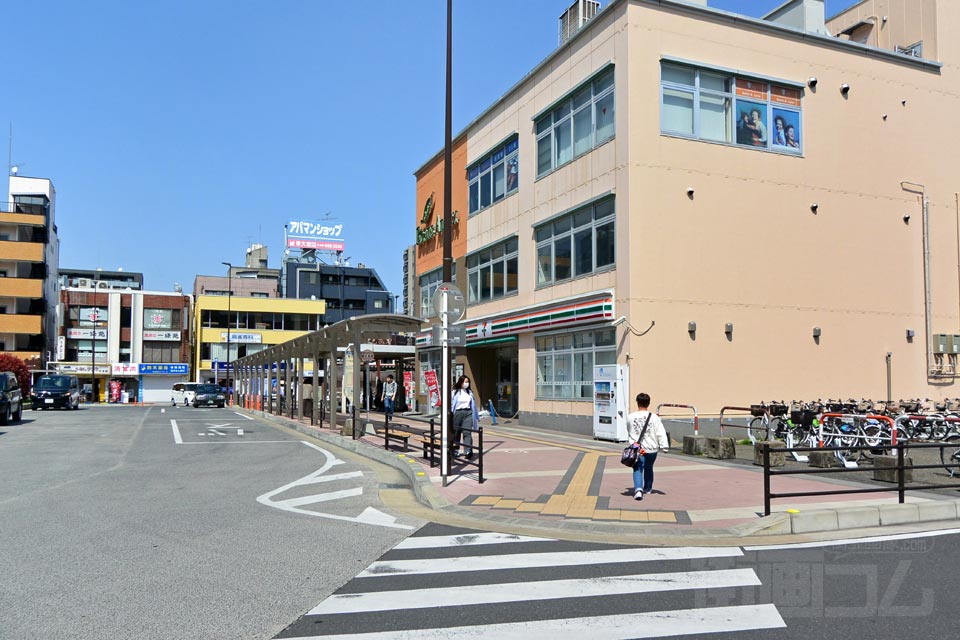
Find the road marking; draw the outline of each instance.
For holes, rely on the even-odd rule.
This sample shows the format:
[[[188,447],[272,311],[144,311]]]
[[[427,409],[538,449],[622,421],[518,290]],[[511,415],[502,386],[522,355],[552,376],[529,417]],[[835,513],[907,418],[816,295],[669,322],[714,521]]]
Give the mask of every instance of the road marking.
[[[165,412],[165,408],[161,408],[161,414],[164,414]]]
[[[175,442],[175,444],[181,444],[183,443],[182,439],[176,420],[171,420],[171,425]]]
[[[762,584],[752,568],[724,570],[643,574],[622,576],[528,582],[498,583],[492,589],[490,585],[450,586],[383,592],[352,593],[331,596],[309,612],[309,615],[357,613],[404,610],[436,607],[439,602],[446,606],[467,606],[481,602],[485,605],[537,600],[632,594],[699,589],[757,586]]]
[[[237,413],[239,412],[234,412],[234,415],[236,415],[248,420],[254,420],[254,418],[252,417],[247,416],[243,414]]]
[[[288,444],[294,442],[290,440],[271,441],[247,440],[245,441],[228,441],[206,442],[184,442],[183,445],[198,445],[215,444],[219,446],[228,445],[249,445],[254,444],[277,443],[281,443]],[[200,433],[199,436],[204,436],[207,434]]]
[[[853,545],[888,541],[905,540],[928,537],[935,537],[960,533],[960,529],[955,528],[943,530],[889,535],[860,538],[777,545],[764,545],[743,547],[743,551],[760,551],[797,549]]]
[[[217,430],[217,429],[212,427],[208,430],[214,434],[221,436],[225,436],[226,434]]]
[[[578,566],[596,564],[743,556],[740,547],[680,547],[676,548],[651,548],[604,550],[580,552],[556,552],[521,555],[498,555],[415,560],[377,561],[372,564],[357,577],[381,577],[395,575],[480,571],[487,570],[566,566]]]
[[[667,611],[658,611],[601,616],[455,627],[316,636],[298,640],[430,640],[502,638],[516,640],[535,638],[549,638],[553,640],[609,640],[627,638],[657,638],[666,636],[693,635],[762,629],[785,628],[786,624],[773,604],[764,604]]]
[[[242,428],[238,428],[240,429],[237,429],[237,434],[238,436],[242,436],[244,435],[244,431]]]
[[[325,458],[325,463],[321,468],[306,476],[260,496],[256,500],[261,504],[294,513],[316,517],[375,525],[389,528],[414,529],[414,527],[397,523],[396,518],[371,507],[367,507],[357,516],[344,516],[314,511],[300,508],[302,505],[335,500],[362,495],[363,491],[362,487],[284,500],[274,500],[274,497],[290,489],[301,486],[359,477],[363,475],[361,471],[348,472],[326,476],[327,472],[337,465],[344,464],[343,460],[338,459],[330,452],[306,441],[299,440],[304,444],[322,453]]]
[[[457,547],[478,545],[526,542],[532,542],[555,541],[552,539],[491,532],[481,532],[483,533],[453,535],[447,536],[425,536],[408,538],[394,547],[396,549],[418,549],[444,547]]]

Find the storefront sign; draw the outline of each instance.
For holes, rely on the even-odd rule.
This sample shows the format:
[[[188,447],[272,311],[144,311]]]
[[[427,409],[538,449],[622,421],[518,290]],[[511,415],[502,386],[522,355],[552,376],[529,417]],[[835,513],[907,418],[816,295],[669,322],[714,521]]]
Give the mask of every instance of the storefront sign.
[[[414,380],[412,371],[404,371],[403,378],[404,383],[405,396],[409,405],[415,397],[416,393]]]
[[[85,339],[108,340],[108,329],[97,329],[67,328],[67,338],[72,339]]]
[[[181,331],[149,331],[145,330],[143,333],[143,339],[153,341],[181,341]]]
[[[432,407],[440,407],[440,392],[436,370],[426,370],[424,374],[428,390],[428,405]]]
[[[736,85],[736,96],[762,100],[767,100],[769,87],[766,83],[747,80],[742,78],[737,78]]]
[[[59,361],[65,359],[65,344],[66,340],[64,336],[57,336],[57,349],[56,360]]]
[[[90,364],[58,364],[57,367],[59,373],[64,374],[90,374],[91,368]],[[96,368],[96,375],[111,375],[111,366],[109,365],[98,364]]]
[[[160,364],[152,363],[142,363],[139,365],[140,375],[187,375],[189,371],[189,365],[181,363]]]
[[[306,221],[297,221],[293,220],[288,223],[287,232],[287,248],[311,249],[329,251],[343,251],[345,247],[345,240],[341,235],[343,231],[343,224],[328,225]]]
[[[111,372],[113,376],[135,377],[139,375],[139,363],[113,363],[112,365]]]
[[[231,331],[229,334],[229,342],[232,344],[243,343],[247,344],[254,343],[262,343],[262,335],[258,333],[240,333]],[[220,342],[228,342],[228,332],[223,331],[220,335]]]
[[[425,204],[420,223],[416,230],[416,244],[419,245],[430,240],[439,235],[443,232],[444,225],[442,216],[438,217],[435,223],[431,225],[429,223],[434,211],[434,194],[432,193]],[[453,211],[451,215],[451,221],[453,226],[459,225],[459,215],[458,211]]]
[[[144,329],[172,329],[172,309],[144,309]]]

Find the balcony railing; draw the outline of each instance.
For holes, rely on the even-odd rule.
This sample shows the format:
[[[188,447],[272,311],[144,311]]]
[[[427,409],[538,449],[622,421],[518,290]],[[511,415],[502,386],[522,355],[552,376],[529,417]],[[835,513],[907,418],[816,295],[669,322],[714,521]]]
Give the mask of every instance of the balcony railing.
[[[0,202],[0,212],[28,214],[33,215],[45,215],[49,205],[45,204],[41,204],[17,202]]]

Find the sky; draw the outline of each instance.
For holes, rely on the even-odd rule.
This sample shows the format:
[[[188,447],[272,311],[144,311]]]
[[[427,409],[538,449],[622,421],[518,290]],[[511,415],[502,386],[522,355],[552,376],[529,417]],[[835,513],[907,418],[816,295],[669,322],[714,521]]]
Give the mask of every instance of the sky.
[[[443,147],[446,0],[367,0],[348,2],[321,0],[166,0],[162,2],[36,0],[1,3],[0,22],[5,25],[5,99],[0,102],[0,123],[5,138],[12,126],[12,161],[21,175],[50,178],[56,187],[61,268],[142,271],[146,290],[172,291],[177,282],[189,293],[196,275],[225,275],[224,261],[243,265],[246,247],[255,242],[268,245],[271,268],[281,266],[284,224],[293,219],[344,224],[345,258],[375,268],[390,291],[402,294],[402,251],[414,242],[415,170]],[[453,107],[454,136],[557,47],[557,19],[570,0],[454,0]],[[710,0],[710,7],[760,17],[783,0]],[[826,0],[828,17],[854,4],[856,0]]]

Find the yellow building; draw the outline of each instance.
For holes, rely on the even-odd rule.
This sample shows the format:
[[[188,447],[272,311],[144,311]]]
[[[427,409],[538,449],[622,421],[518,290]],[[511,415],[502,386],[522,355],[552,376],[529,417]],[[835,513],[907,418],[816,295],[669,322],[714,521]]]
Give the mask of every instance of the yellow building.
[[[254,354],[273,345],[280,344],[324,327],[326,308],[324,300],[307,300],[245,297],[218,295],[200,295],[195,297],[194,314],[194,330],[193,379],[199,381],[225,380],[230,364],[240,357]],[[230,347],[229,354],[226,347],[229,341]]]

